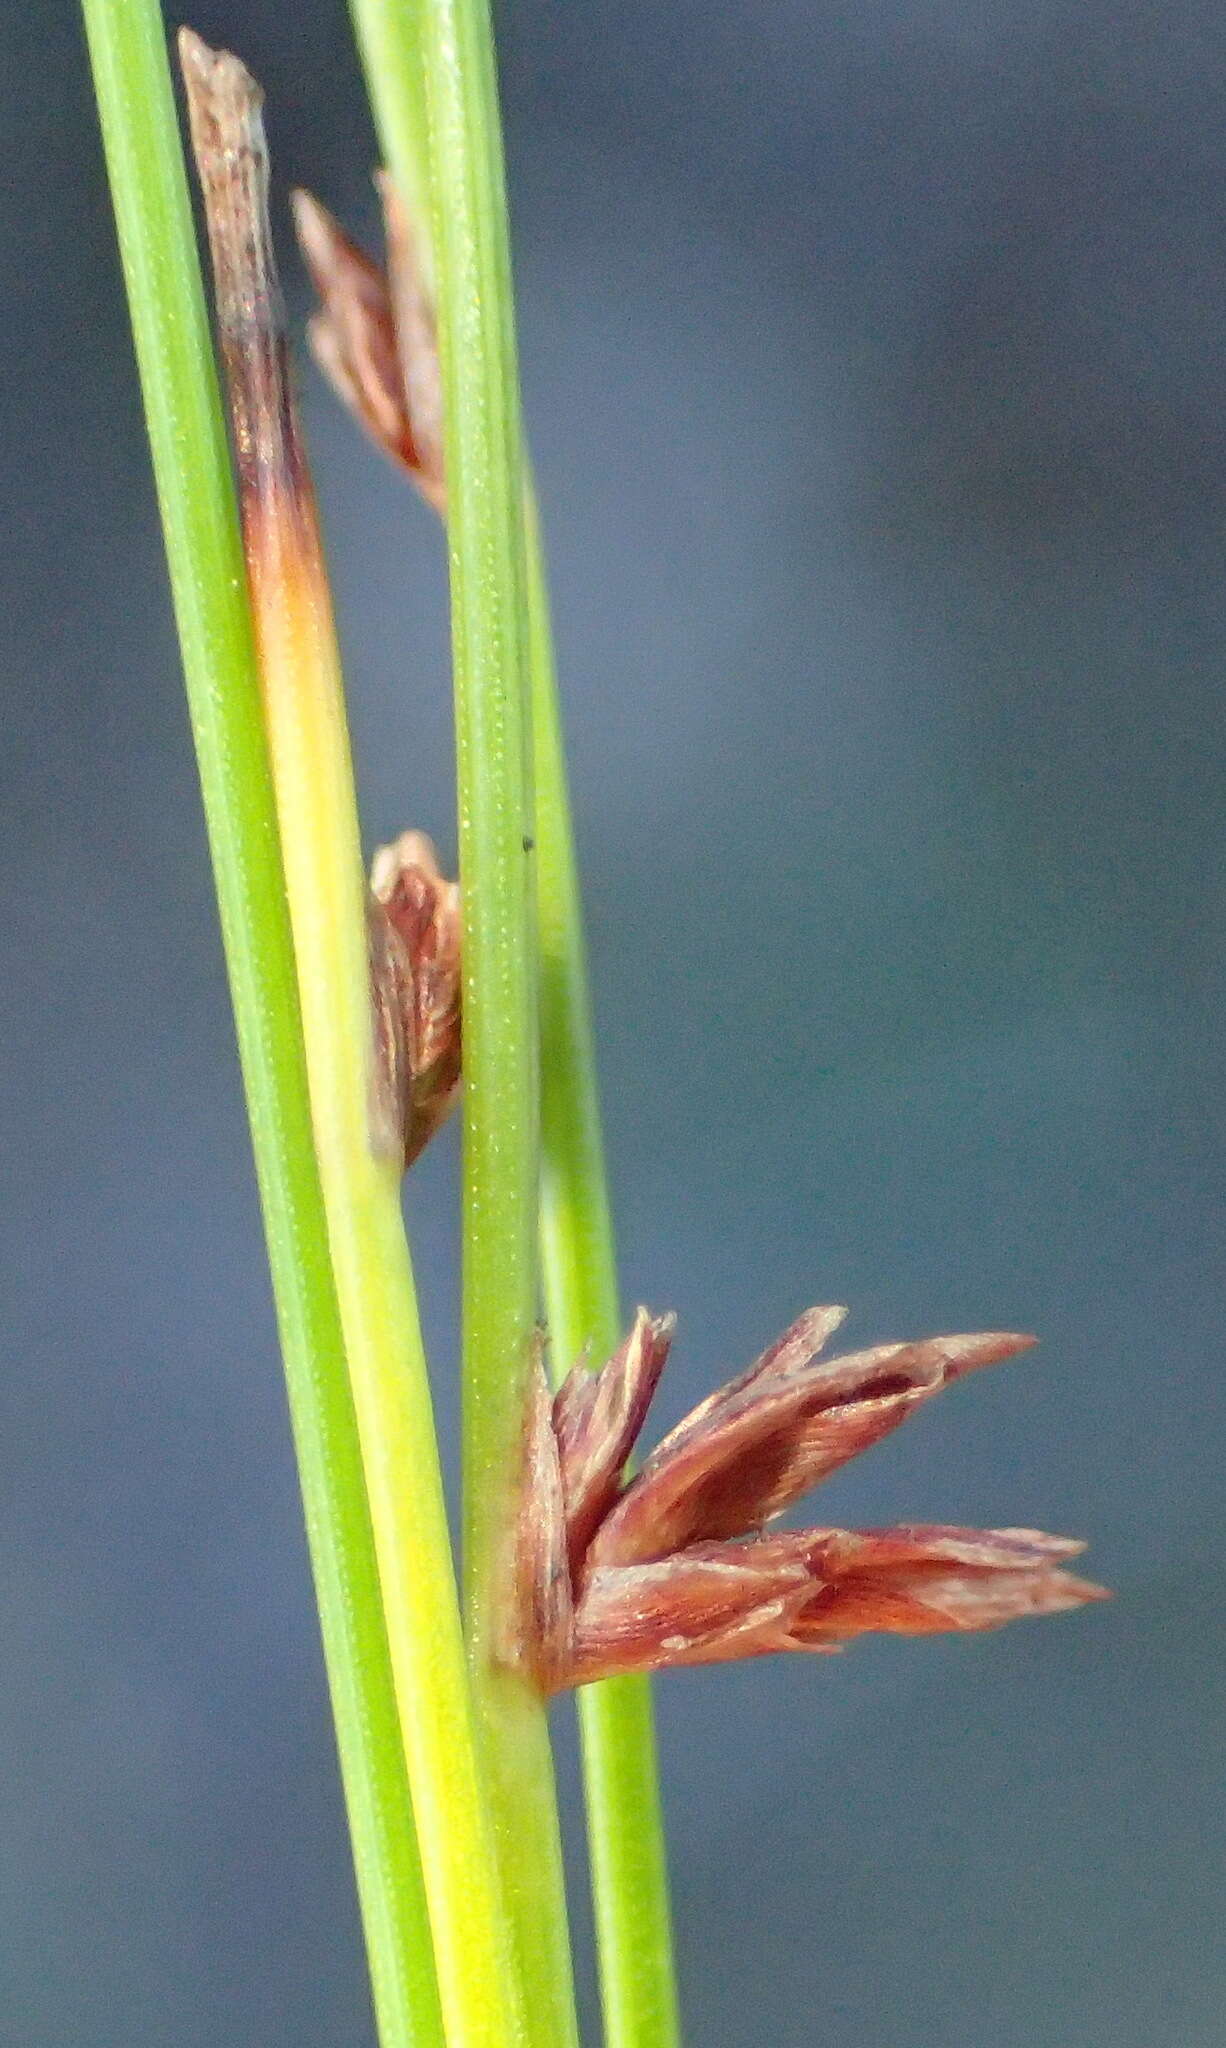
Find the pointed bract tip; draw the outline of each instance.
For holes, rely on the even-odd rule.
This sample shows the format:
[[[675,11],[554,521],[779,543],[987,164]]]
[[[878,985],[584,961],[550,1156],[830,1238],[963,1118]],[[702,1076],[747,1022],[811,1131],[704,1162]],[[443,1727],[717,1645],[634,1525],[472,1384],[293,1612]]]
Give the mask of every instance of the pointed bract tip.
[[[372,857],[370,884],[373,893],[385,903],[392,895],[406,870],[416,869],[431,881],[439,883],[449,890],[457,890],[457,884],[444,882],[436,848],[430,836],[421,830],[413,828],[403,831],[395,841],[379,846]]]
[[[420,831],[405,831],[396,841],[377,850],[371,867],[372,981],[378,1029],[379,1073],[385,1112],[378,1123],[381,1135],[393,1124],[401,1129],[406,1168],[455,1107],[461,1080],[462,997],[460,892],[458,884],[443,877],[432,840]]]
[[[192,28],[183,24],[178,31],[176,41],[181,66],[185,72],[201,73],[210,66],[215,53]]]
[[[821,1350],[833,1335],[842,1327],[850,1312],[846,1305],[814,1305],[803,1312],[787,1334],[787,1338],[811,1346],[814,1353]]]
[[[1067,1603],[1070,1607],[1107,1601],[1115,1598],[1112,1589],[1095,1582],[1067,1573],[1060,1574],[1066,1590],[1071,1595]]]
[[[308,234],[318,234],[321,228],[331,217],[320,201],[305,187],[297,186],[291,188],[289,196],[291,208],[297,229]]]
[[[208,100],[219,94],[232,95],[236,92],[253,107],[263,104],[263,90],[240,59],[230,51],[212,48],[194,31],[185,25],[178,30],[177,45],[181,72],[190,97],[196,100]]]
[[[296,236],[304,257],[314,272],[325,269],[331,258],[337,229],[333,218],[318,200],[305,188],[297,187],[290,192],[290,202]]]
[[[1006,1527],[984,1533],[1054,1558],[1067,1558],[1082,1555],[1089,1545],[1086,1539],[1053,1535],[1047,1532],[1021,1527]]]
[[[972,1371],[1019,1355],[1035,1347],[1039,1340],[1032,1334],[1012,1332],[985,1332],[968,1335],[956,1335],[932,1340],[944,1354],[946,1377],[951,1382]]]

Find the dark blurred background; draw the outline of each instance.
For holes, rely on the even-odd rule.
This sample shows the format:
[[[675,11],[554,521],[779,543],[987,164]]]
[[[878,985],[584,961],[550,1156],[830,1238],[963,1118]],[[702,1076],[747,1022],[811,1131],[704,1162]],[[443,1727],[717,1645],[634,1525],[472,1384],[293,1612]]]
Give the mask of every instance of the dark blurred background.
[[[1020,1522],[1086,1534],[1113,1606],[976,1641],[868,1642],[843,1659],[672,1677],[658,1688],[681,1967],[693,2048],[1207,2048],[1223,2039],[1222,1623],[1223,670],[1226,665],[1226,28],[1212,0],[928,1],[504,0],[501,29],[527,406],[546,510],[587,893],[625,1294],[681,1313],[660,1420],[669,1422],[813,1299],[850,1302],[859,1340],[1003,1323],[1041,1332],[1038,1354],[972,1382],[828,1488],[820,1519]],[[23,2048],[371,2048],[360,1947],[225,989],[124,306],[78,22],[72,6],[9,2],[3,14],[3,895],[4,1304],[0,1508],[0,2039]],[[454,847],[442,562],[432,523],[304,369],[305,402],[335,575],[369,840],[413,821]],[[372,236],[371,136],[341,1],[200,0],[193,25],[238,49],[266,83],[280,195],[301,180]],[[455,1437],[455,1133],[416,1175],[410,1203],[443,1427]],[[587,2028],[597,2038],[584,1877],[573,1887]],[[567,1821],[578,1835],[570,1711],[559,1715]]]

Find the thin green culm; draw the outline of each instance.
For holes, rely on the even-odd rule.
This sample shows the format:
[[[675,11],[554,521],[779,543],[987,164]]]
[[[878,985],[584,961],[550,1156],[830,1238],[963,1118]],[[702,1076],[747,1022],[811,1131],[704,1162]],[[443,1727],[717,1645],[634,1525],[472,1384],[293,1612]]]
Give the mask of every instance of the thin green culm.
[[[139,366],[226,951],[381,2048],[441,2048],[443,2036],[376,1566],[313,1140],[294,961],[235,500],[161,19],[156,0],[85,0],[85,18]]]

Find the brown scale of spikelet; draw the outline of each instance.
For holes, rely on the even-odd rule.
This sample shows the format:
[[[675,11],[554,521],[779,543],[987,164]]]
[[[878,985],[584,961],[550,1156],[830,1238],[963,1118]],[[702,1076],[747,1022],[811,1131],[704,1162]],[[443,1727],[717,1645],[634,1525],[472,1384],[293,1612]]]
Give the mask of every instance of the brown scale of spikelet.
[[[577,1365],[550,1403],[540,1357],[535,1360],[505,1655],[523,1665],[547,1693],[620,1673],[735,1660],[782,1650],[829,1652],[868,1630],[908,1634],[981,1630],[1105,1597],[1103,1590],[1061,1568],[1083,1545],[1026,1529],[980,1530],[929,1524],[863,1531],[820,1528],[763,1535],[765,1525],[840,1466],[896,1428],[921,1404],[963,1374],[1028,1349],[1031,1338],[998,1332],[883,1345],[826,1361],[820,1353],[845,1311],[818,1307],[807,1312],[743,1375],[710,1397],[663,1440],[633,1479],[622,1475],[667,1357],[674,1324],[639,1311],[624,1345],[596,1375]]]
[[[442,440],[442,402],[436,319],[423,279],[414,227],[386,172],[375,176],[383,208],[388,264],[386,273],[353,244],[327,210],[307,192],[294,193],[294,212],[299,244],[321,303],[307,330],[318,366],[376,444],[411,474],[426,500],[440,513],[445,510]]]
[[[405,1167],[409,1166],[455,1106],[461,1081],[461,917],[458,885],[442,876],[432,842],[422,832],[408,831],[376,853],[371,870],[370,925],[372,973],[380,1079],[385,1099],[380,1123],[390,1124],[389,1143],[403,1145]]]

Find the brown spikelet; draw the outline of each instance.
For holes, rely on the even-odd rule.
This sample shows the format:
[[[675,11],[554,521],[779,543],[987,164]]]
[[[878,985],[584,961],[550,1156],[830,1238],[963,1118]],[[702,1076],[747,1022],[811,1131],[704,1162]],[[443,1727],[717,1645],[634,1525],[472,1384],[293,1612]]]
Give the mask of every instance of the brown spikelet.
[[[320,301],[320,308],[312,317],[307,331],[312,350],[322,370],[373,440],[406,468],[416,469],[418,456],[405,397],[389,289],[384,272],[345,235],[331,214],[310,193],[300,190],[291,195],[298,242]]]
[[[398,1129],[406,1168],[446,1119],[457,1101],[461,1077],[461,917],[458,885],[442,876],[432,842],[421,832],[408,832],[376,853],[371,869],[372,972],[389,1114]]]
[[[390,295],[405,396],[417,451],[416,482],[429,502],[442,514],[446,506],[442,378],[436,313],[422,260],[418,230],[389,173],[383,169],[374,175],[383,210]]]
[[[859,1532],[827,1527],[764,1535],[764,1525],[820,1480],[902,1423],[922,1402],[972,1369],[1018,1354],[1033,1340],[1009,1333],[934,1338],[821,1360],[819,1354],[845,1312],[824,1307],[805,1312],[751,1368],[690,1412],[628,1481],[621,1476],[667,1356],[673,1319],[652,1319],[640,1308],[625,1343],[598,1374],[576,1366],[554,1399],[547,1452],[539,1388],[529,1420],[521,1513],[515,1654],[546,1692],[629,1671],[723,1662],[788,1650],[825,1653],[870,1630],[909,1634],[990,1629],[1024,1616],[1053,1613],[1106,1596],[1061,1567],[1083,1547],[1072,1540],[1023,1529],[981,1530],[926,1524]],[[566,1568],[566,1596],[556,1582]]]
[[[995,1362],[1029,1347],[1032,1338],[1002,1334],[932,1339],[922,1343],[885,1345],[830,1361],[820,1361],[808,1350],[814,1333],[806,1316],[782,1340],[781,1361],[764,1360],[708,1409],[700,1426],[661,1444],[606,1520],[592,1548],[593,1563],[635,1562],[669,1553],[691,1542],[742,1535],[755,1529],[900,1424],[914,1408],[973,1366]],[[828,1325],[819,1322],[820,1342]]]
[[[294,214],[299,243],[321,304],[307,331],[319,368],[376,444],[412,476],[427,501],[441,514],[445,509],[441,380],[436,319],[424,280],[414,226],[387,173],[375,177],[384,213],[387,266],[386,274],[347,237],[329,211],[303,190],[294,194]]]

